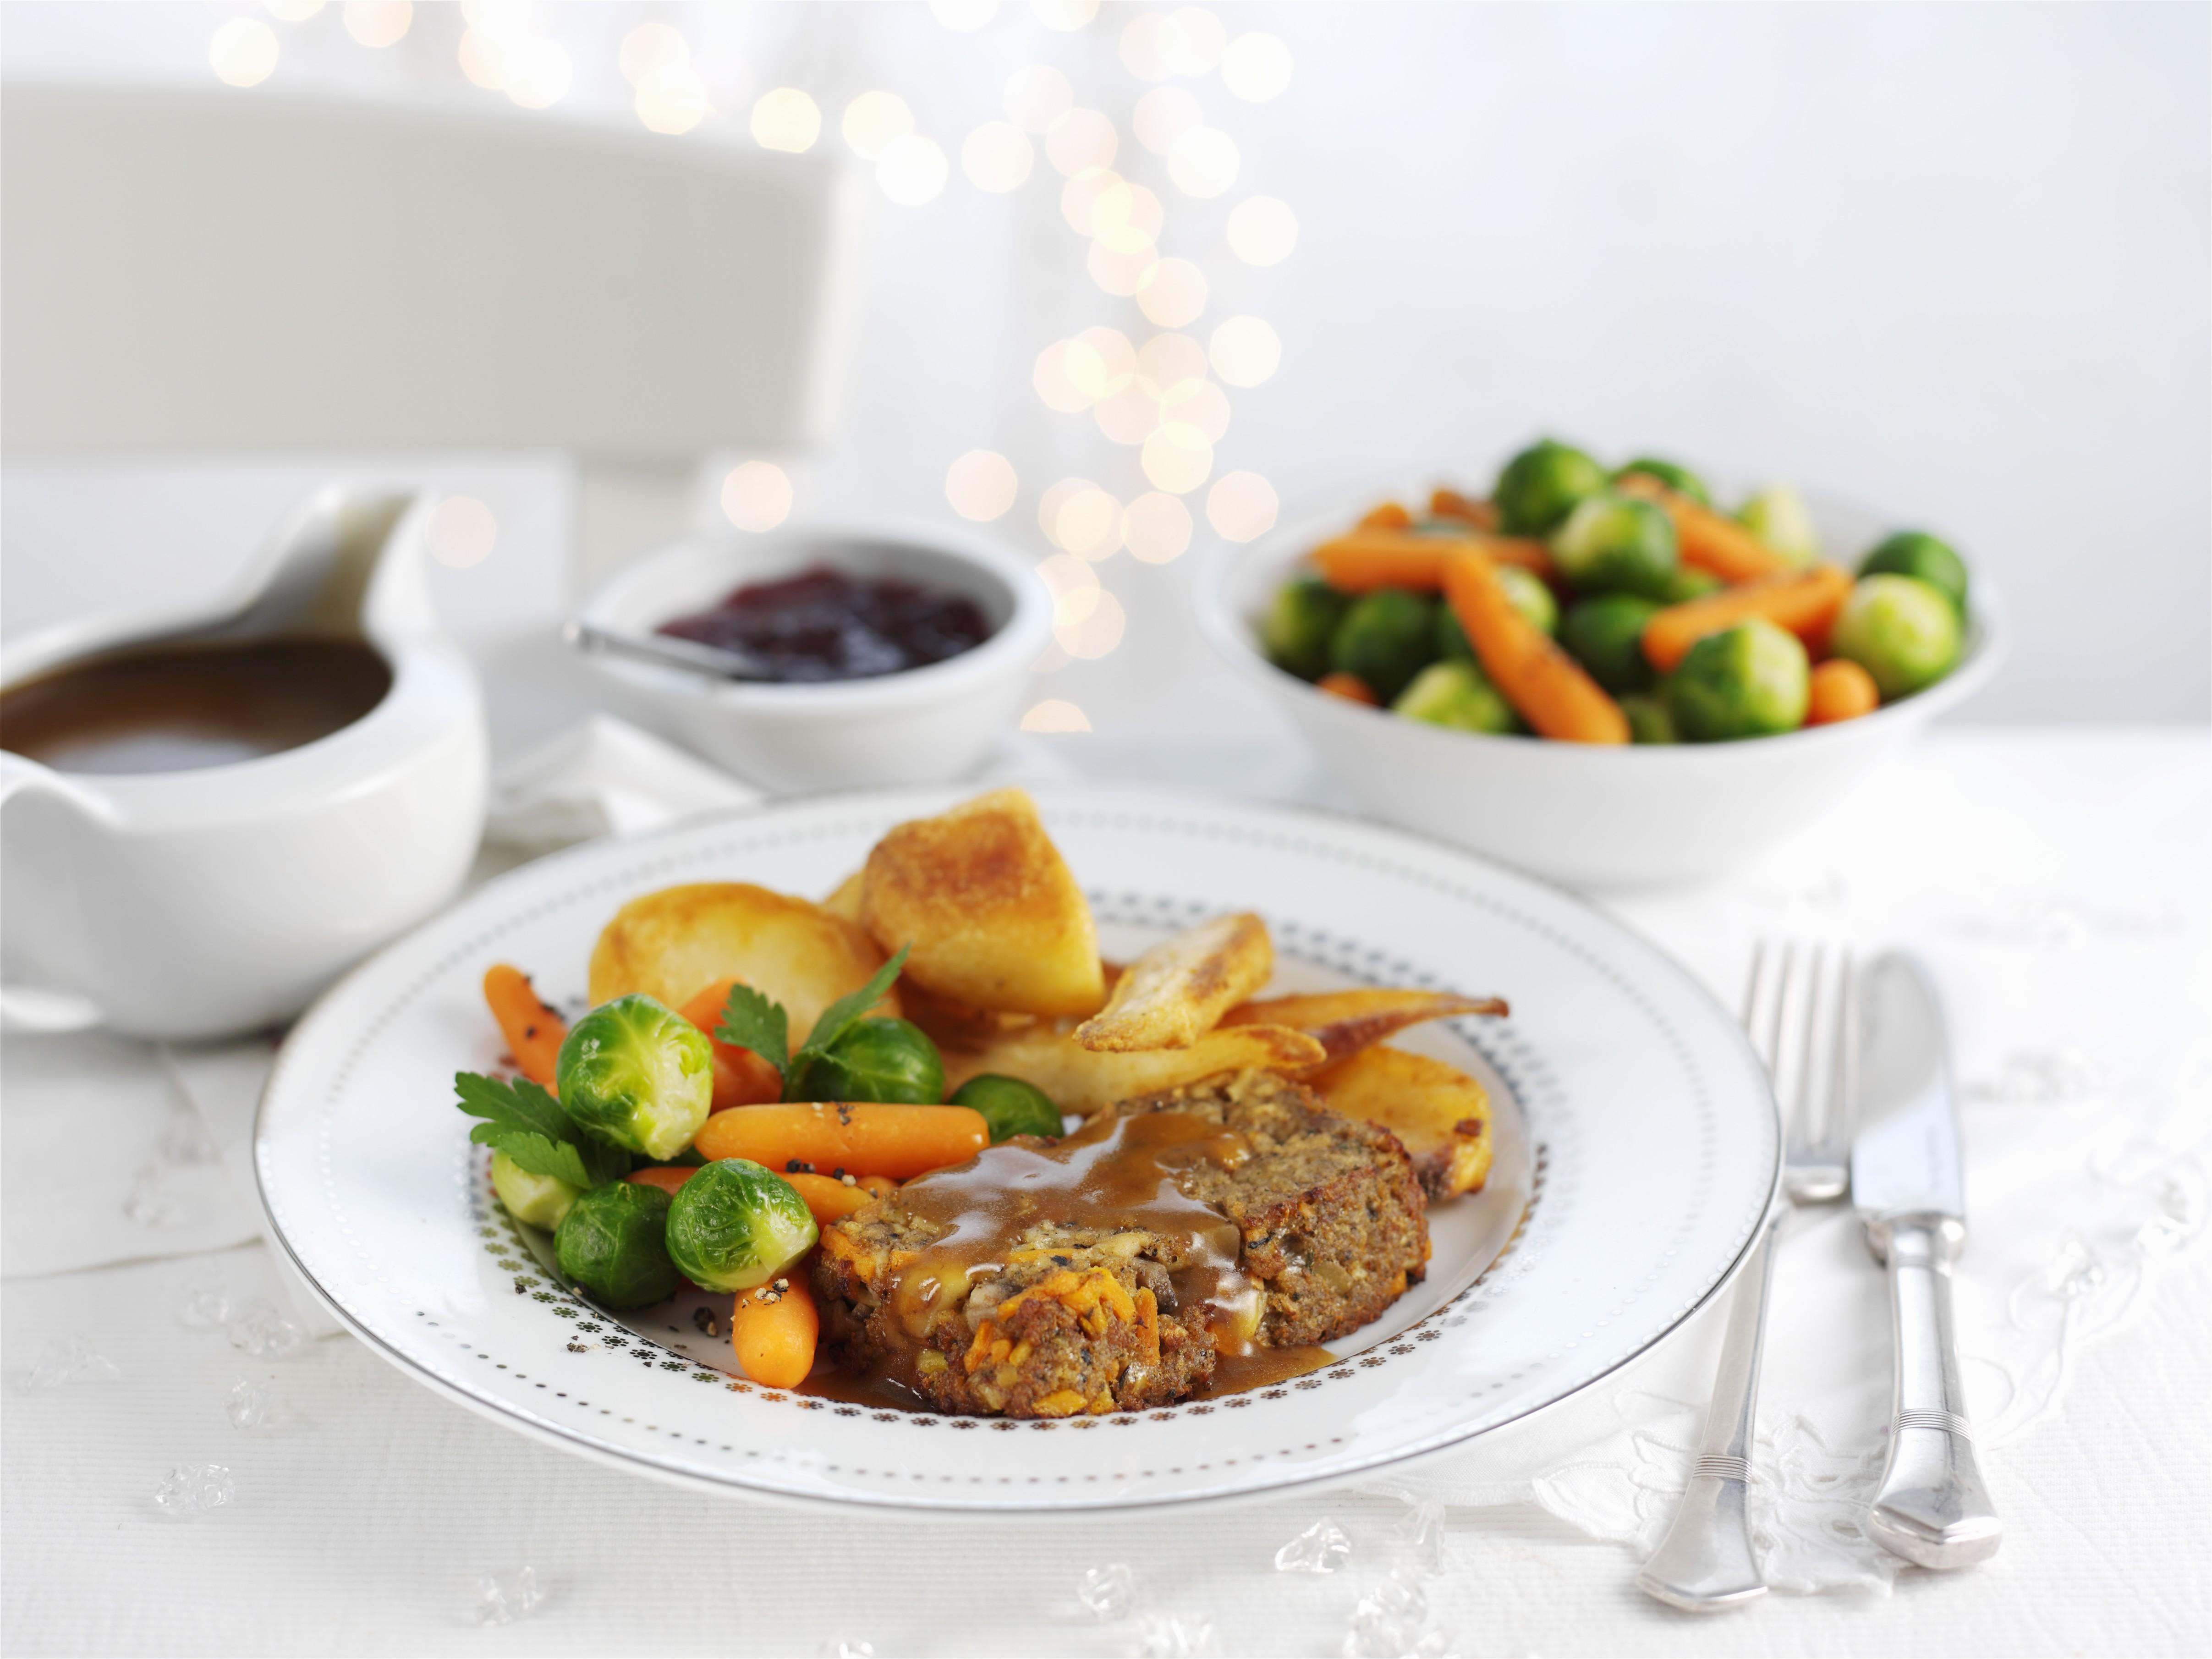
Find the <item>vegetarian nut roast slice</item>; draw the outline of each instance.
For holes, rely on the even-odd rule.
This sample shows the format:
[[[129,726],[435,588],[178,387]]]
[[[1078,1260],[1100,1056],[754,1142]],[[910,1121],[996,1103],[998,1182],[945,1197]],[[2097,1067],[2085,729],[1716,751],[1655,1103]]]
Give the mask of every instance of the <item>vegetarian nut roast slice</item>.
[[[1423,1193],[1409,1157],[1390,1131],[1336,1115],[1299,1084],[1255,1070],[1121,1103],[1057,1144],[1024,1136],[989,1148],[967,1164],[924,1176],[825,1229],[815,1272],[828,1342],[845,1369],[896,1380],[945,1413],[1045,1418],[1146,1408],[1188,1397],[1211,1382],[1219,1354],[1322,1342],[1368,1323],[1424,1274],[1429,1249]]]

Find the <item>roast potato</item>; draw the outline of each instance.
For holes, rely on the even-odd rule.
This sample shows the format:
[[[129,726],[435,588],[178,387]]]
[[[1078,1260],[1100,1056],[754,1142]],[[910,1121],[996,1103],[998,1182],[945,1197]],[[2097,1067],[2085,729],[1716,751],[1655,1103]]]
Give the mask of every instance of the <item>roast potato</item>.
[[[845,920],[857,924],[860,922],[860,897],[864,879],[864,872],[857,870],[849,875],[822,902],[823,908]]]
[[[860,900],[861,924],[885,951],[910,947],[903,973],[915,982],[945,1000],[979,1010],[1051,1016],[1088,1015],[1104,1001],[1104,988],[1093,920],[1079,887],[1042,825],[1033,803],[1022,791],[1007,789],[981,796],[939,817],[896,825],[872,848],[865,867]]]
[[[1264,921],[1256,915],[1243,913],[1214,918],[1149,949],[1118,978],[1104,1009],[1076,1028],[1075,1037],[1083,1047],[1101,1051],[1125,1052],[1188,1047],[1218,1023],[1224,1012],[1267,981],[1273,972],[1272,945]]]
[[[789,1041],[795,1050],[829,1003],[862,987],[886,957],[864,929],[808,901],[747,884],[708,883],[676,886],[649,893],[624,905],[604,930],[592,952],[588,988],[594,1006],[632,992],[647,994],[672,1008],[680,1008],[702,988],[717,979],[734,977],[784,1006],[789,1018]],[[895,1017],[901,1012],[895,987],[873,1012]]]
[[[1309,1033],[1322,1042],[1333,1061],[1377,1042],[1401,1028],[1428,1020],[1469,1014],[1503,1017],[1510,1011],[1502,998],[1473,999],[1449,993],[1383,988],[1277,997],[1245,1003],[1231,1009],[1219,1022],[1224,1028],[1253,1024],[1285,1026]]]
[[[976,1074],[990,1073],[1017,1078],[1041,1089],[1064,1113],[1088,1115],[1123,1100],[1176,1087],[1217,1074],[1256,1068],[1296,1073],[1319,1066],[1326,1054],[1317,1040],[1284,1028],[1254,1025],[1209,1032],[1185,1048],[1132,1052],[1101,1052],[1084,1048],[1071,1034],[1046,1025],[1005,1034],[972,1048],[945,1051],[948,1092]]]
[[[1407,1148],[1425,1192],[1435,1200],[1479,1189],[1486,1181],[1492,1162],[1491,1108],[1486,1091],[1477,1079],[1439,1060],[1386,1046],[1371,1046],[1334,1062],[1304,1079],[1334,1111],[1391,1129]],[[1224,1028],[1224,1036],[1235,1030],[1263,1028]]]

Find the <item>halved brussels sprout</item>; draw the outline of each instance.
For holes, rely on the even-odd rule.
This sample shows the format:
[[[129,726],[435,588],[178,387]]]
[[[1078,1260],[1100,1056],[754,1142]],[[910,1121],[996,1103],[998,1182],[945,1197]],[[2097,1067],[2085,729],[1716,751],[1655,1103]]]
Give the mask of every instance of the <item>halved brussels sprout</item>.
[[[1615,484],[1632,476],[1639,474],[1656,480],[1668,489],[1702,505],[1710,507],[1711,500],[1710,490],[1698,474],[1678,464],[1650,457],[1638,457],[1615,469],[1612,477]]]
[[[666,1248],[665,1233],[672,1203],[668,1194],[657,1186],[617,1181],[580,1194],[568,1209],[556,1235],[556,1256],[562,1273],[605,1306],[617,1310],[644,1306],[668,1298],[680,1285],[680,1277]]]
[[[1392,705],[1393,712],[1405,718],[1455,729],[1507,735],[1522,729],[1512,707],[1474,662],[1456,660],[1436,663],[1423,670]]]
[[[1518,566],[1500,564],[1494,572],[1512,607],[1541,633],[1557,635],[1560,615],[1558,603],[1549,586],[1535,573]]]
[[[1726,585],[1720,577],[1708,571],[1686,565],[1679,565],[1668,580],[1665,592],[1660,596],[1662,603],[1668,605],[1679,604],[1717,591]]]
[[[1808,507],[1793,487],[1778,483],[1767,486],[1745,501],[1736,517],[1768,548],[1798,565],[1808,565],[1818,562],[1820,556],[1817,531]]]
[[[536,1174],[523,1169],[504,1152],[495,1152],[491,1160],[490,1180],[501,1203],[517,1221],[548,1231],[556,1230],[583,1188],[556,1176]]]
[[[1859,565],[1858,575],[1892,574],[1917,578],[1945,593],[1963,620],[1966,609],[1968,576],[1963,559],[1947,542],[1923,532],[1900,532],[1887,537],[1867,554]]]
[[[576,1023],[562,1045],[556,1063],[557,1093],[563,1110],[579,1127],[649,1158],[665,1161],[688,1146],[709,1114],[713,1091],[713,1048],[707,1035],[656,1000],[635,993],[594,1008]]]
[[[1962,643],[1958,614],[1947,594],[1929,582],[1912,576],[1879,574],[1860,579],[1838,616],[1831,636],[1832,653],[1856,662],[1872,676],[1885,702],[1908,695],[1943,678],[1957,663]]]
[[[665,1229],[666,1250],[678,1270],[704,1289],[726,1291],[746,1290],[764,1283],[787,1269],[817,1241],[818,1228],[803,1198],[791,1184],[753,1161],[732,1158],[708,1163],[684,1182],[669,1208]]]
[[[1351,597],[1334,588],[1320,577],[1307,575],[1287,583],[1277,591],[1260,629],[1261,641],[1271,661],[1309,682],[1328,672],[1331,636],[1352,603]]]
[[[1643,652],[1641,640],[1645,623],[1661,607],[1652,600],[1628,593],[1605,593],[1579,601],[1567,610],[1560,627],[1561,643],[1604,690],[1617,696],[1645,690],[1652,682],[1652,670]]]
[[[1561,574],[1578,592],[1624,592],[1655,599],[1663,598],[1678,563],[1677,538],[1672,521],[1660,506],[1630,497],[1604,492],[1582,501],[1551,539],[1552,554]]]
[[[1802,724],[1809,697],[1809,664],[1805,648],[1794,635],[1765,620],[1752,620],[1698,640],[1666,683],[1667,703],[1680,737],[1690,742],[1718,741],[1778,734],[1796,730]]]
[[[1062,1115],[1044,1092],[1025,1080],[986,1073],[969,1079],[952,1096],[949,1103],[969,1108],[981,1114],[988,1124],[993,1145],[1020,1133],[1056,1138],[1065,1133]]]
[[[1672,716],[1663,701],[1656,696],[1638,693],[1621,696],[1620,705],[1629,723],[1632,742],[1637,744],[1672,744],[1680,741]]]
[[[1357,676],[1385,703],[1391,702],[1435,653],[1436,602],[1424,595],[1403,589],[1385,588],[1364,594],[1352,605],[1332,639],[1330,667]]]
[[[1501,471],[1492,493],[1504,534],[1519,536],[1544,535],[1557,526],[1583,499],[1602,489],[1608,481],[1605,469],[1587,453],[1546,439],[1515,456]]]
[[[906,1020],[878,1018],[859,1020],[823,1051],[801,1055],[785,1091],[788,1099],[814,1102],[872,1102],[933,1104],[942,1102],[945,1078],[941,1055],[931,1039],[916,1026]]]

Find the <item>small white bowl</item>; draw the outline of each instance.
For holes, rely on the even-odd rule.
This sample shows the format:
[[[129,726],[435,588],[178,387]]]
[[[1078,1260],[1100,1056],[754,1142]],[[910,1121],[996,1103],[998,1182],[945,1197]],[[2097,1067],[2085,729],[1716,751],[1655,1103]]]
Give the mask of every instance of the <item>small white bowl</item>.
[[[1273,593],[1314,545],[1342,530],[1377,499],[1425,500],[1426,483],[1344,494],[1244,546],[1219,549],[1201,570],[1195,598],[1200,629],[1224,659],[1267,691],[1316,751],[1331,775],[1374,815],[1571,885],[1603,890],[1643,888],[1711,878],[1740,866],[1839,799],[1875,763],[1986,683],[2006,646],[1998,600],[1976,572],[1964,656],[1952,673],[1929,690],[1856,720],[1770,738],[1717,744],[1614,748],[1468,732],[1433,726],[1325,694],[1268,662],[1257,643],[1257,624]],[[1861,512],[1816,501],[1810,503],[1823,548],[1851,563],[1891,527]]]
[[[1050,640],[1053,607],[1048,591],[1027,563],[988,543],[896,527],[808,527],[734,540],[698,538],[675,544],[625,568],[589,598],[582,619],[614,631],[646,635],[669,620],[711,607],[739,586],[790,576],[822,564],[863,578],[896,577],[964,595],[978,604],[994,632],[978,647],[937,664],[883,677],[809,684],[724,682],[629,659],[595,654],[599,670],[651,699],[690,744],[715,762],[775,793],[946,781],[970,771],[1018,718],[1034,661]]]

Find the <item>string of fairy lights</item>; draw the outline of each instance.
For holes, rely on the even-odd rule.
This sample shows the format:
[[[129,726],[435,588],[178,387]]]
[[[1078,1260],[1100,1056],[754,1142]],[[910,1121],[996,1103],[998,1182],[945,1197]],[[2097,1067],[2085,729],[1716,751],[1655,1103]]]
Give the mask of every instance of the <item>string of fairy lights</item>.
[[[1037,567],[1054,598],[1054,640],[1038,671],[1105,657],[1121,645],[1128,618],[1101,570],[1121,551],[1142,564],[1168,564],[1190,547],[1199,511],[1221,538],[1245,542],[1273,526],[1277,493],[1261,473],[1216,466],[1238,393],[1267,383],[1281,364],[1282,340],[1260,316],[1214,314],[1217,287],[1191,226],[1218,222],[1220,252],[1249,267],[1273,267],[1295,251],[1299,227],[1291,206],[1270,194],[1244,194],[1218,215],[1186,215],[1176,228],[1154,179],[1182,205],[1219,203],[1236,192],[1245,169],[1235,134],[1210,119],[1205,102],[1216,87],[1234,103],[1263,104],[1289,88],[1294,64],[1286,44],[1262,30],[1237,33],[1203,6],[1131,12],[1114,39],[1114,58],[1139,87],[1124,121],[1080,98],[1067,73],[1043,62],[1017,68],[1003,84],[999,107],[956,140],[921,131],[912,107],[895,91],[878,87],[848,98],[832,125],[814,94],[792,84],[740,95],[726,41],[694,39],[658,17],[623,30],[614,56],[641,125],[664,136],[740,129],[760,148],[797,154],[838,142],[872,169],[884,197],[903,209],[927,209],[960,178],[982,192],[1012,197],[1040,176],[1058,178],[1057,206],[1091,284],[1117,317],[1041,344],[1031,362],[1030,391],[1055,417],[1089,420],[1102,444],[1098,478],[1064,476],[1036,490],[1036,526],[1053,551]],[[548,108],[570,94],[579,67],[559,28],[562,11],[523,0],[464,0],[453,64],[471,84],[529,109]],[[325,0],[265,0],[260,12],[221,21],[209,42],[209,66],[228,85],[252,87],[275,73],[285,48],[276,25],[301,23],[325,9]],[[949,460],[943,490],[954,512],[977,523],[1005,519],[1024,493],[1015,462],[997,450],[971,449]],[[793,511],[794,482],[775,459],[748,459],[731,469],[720,490],[723,512],[742,531],[773,530]],[[343,0],[344,33],[359,46],[380,52],[405,40],[419,20],[411,0]],[[999,0],[928,0],[928,13],[945,31],[972,35],[999,21]],[[1072,34],[1101,26],[1097,0],[1036,0],[1027,9],[1046,28]],[[1052,698],[1032,708],[1023,724],[1033,731],[1087,731],[1090,721],[1073,702]],[[1104,104],[1127,87],[1090,88]]]

